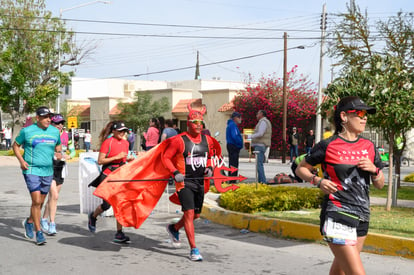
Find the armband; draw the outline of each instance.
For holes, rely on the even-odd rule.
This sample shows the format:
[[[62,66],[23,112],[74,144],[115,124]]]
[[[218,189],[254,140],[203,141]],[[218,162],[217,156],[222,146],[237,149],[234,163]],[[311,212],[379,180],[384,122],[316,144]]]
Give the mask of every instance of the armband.
[[[372,176],[378,176],[380,172],[380,170],[377,166],[375,172],[376,173],[371,173]]]
[[[320,189],[320,185],[324,178],[321,178],[317,183],[316,185],[318,189],[319,187]]]

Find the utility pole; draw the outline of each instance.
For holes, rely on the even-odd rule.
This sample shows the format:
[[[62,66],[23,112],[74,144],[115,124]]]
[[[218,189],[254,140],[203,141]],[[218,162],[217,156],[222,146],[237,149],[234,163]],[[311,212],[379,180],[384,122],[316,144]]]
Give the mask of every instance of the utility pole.
[[[200,75],[199,64],[199,51],[197,51],[197,56],[196,67],[195,76],[195,80],[196,80],[200,79]]]
[[[323,65],[324,47],[326,32],[326,4],[324,4],[322,13],[321,18],[321,41],[320,56],[319,77],[318,93],[317,104],[316,125],[315,136],[315,143],[319,142],[321,140],[322,128],[322,119],[320,107],[322,103],[322,97],[323,75]]]
[[[287,34],[285,31],[283,36],[284,40],[284,52],[283,73],[283,111],[282,132],[282,141],[283,139],[282,148],[282,163],[286,163],[286,146],[287,148],[286,139],[287,118],[287,65]]]

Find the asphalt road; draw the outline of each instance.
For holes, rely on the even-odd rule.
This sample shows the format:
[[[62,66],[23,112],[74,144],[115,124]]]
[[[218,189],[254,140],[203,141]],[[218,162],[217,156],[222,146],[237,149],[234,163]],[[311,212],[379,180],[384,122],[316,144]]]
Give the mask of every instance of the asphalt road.
[[[333,255],[325,245],[278,239],[273,237],[251,232],[244,233],[235,229],[215,224],[202,219],[196,221],[196,242],[204,258],[204,262],[192,262],[188,259],[189,249],[184,232],[181,233],[183,243],[181,248],[175,249],[171,245],[164,227],[171,221],[181,216],[177,207],[167,203],[167,197],[163,196],[153,213],[139,229],[128,228],[124,229],[133,242],[128,245],[119,245],[111,242],[115,227],[115,219],[111,217],[99,218],[97,225],[97,234],[90,233],[87,229],[87,215],[79,213],[79,187],[77,178],[78,163],[69,163],[69,176],[64,183],[59,200],[58,213],[56,218],[58,234],[53,237],[47,237],[47,244],[43,246],[36,246],[33,241],[24,238],[21,222],[28,215],[30,199],[18,166],[0,166],[0,274],[156,274],[328,274]],[[414,261],[402,258],[361,253],[367,274],[411,274],[414,269]],[[275,173],[289,166],[266,163],[266,171]],[[244,163],[240,166],[242,174],[254,173],[254,163]]]

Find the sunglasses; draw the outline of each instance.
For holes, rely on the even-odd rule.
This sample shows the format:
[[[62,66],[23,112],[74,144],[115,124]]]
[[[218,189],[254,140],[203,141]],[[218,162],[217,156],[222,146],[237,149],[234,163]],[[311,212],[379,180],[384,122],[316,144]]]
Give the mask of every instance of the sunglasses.
[[[365,110],[350,110],[346,112],[349,113],[355,113],[358,117],[362,119],[363,118],[367,115],[367,111]]]
[[[201,125],[203,122],[203,120],[189,120],[190,123],[195,123],[193,124]]]
[[[64,125],[64,122],[57,122],[59,123],[52,122],[52,124],[57,125],[62,124],[60,125]]]

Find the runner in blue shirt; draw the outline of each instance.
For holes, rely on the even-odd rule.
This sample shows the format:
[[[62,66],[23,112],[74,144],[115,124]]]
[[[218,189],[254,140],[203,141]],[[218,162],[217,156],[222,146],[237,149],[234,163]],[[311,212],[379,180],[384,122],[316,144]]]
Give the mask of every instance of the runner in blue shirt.
[[[19,162],[28,189],[30,193],[32,202],[30,216],[22,222],[25,229],[25,237],[30,239],[34,238],[33,226],[36,231],[36,245],[43,245],[46,241],[40,228],[41,211],[41,207],[44,202],[45,198],[49,191],[53,177],[53,160],[54,156],[58,159],[62,159],[62,149],[59,130],[51,125],[50,127],[52,112],[46,107],[39,107],[36,111],[36,117],[37,123],[22,129],[16,138],[13,146],[13,150]],[[24,150],[23,156],[20,151],[21,145]]]

